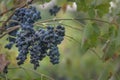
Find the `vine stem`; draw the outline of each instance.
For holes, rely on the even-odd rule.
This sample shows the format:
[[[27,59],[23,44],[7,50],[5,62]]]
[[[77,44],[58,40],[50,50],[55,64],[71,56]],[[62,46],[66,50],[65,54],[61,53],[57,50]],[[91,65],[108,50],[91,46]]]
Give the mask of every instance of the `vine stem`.
[[[56,21],[67,20],[89,20],[101,22],[109,24],[114,24],[115,25],[117,24],[106,21],[98,19],[88,18],[58,18],[54,19],[50,19],[38,22],[41,23],[43,23]]]
[[[82,31],[82,29],[76,28],[66,24],[62,23],[60,24],[71,28],[72,29],[79,30],[77,31]]]
[[[102,59],[105,59],[107,53],[106,52],[108,49],[110,45],[111,41],[109,38],[103,46],[102,50],[104,54],[102,55]]]
[[[56,21],[67,20],[91,20],[105,23],[110,24],[110,25],[113,24],[117,26],[115,23],[112,23],[110,22],[97,19],[87,18],[64,18],[66,19],[61,18],[57,18],[55,19],[50,19],[38,22],[37,22],[34,24],[40,23],[44,23]],[[6,34],[15,30],[21,27],[17,27],[13,29],[9,31],[8,31],[5,33],[1,35],[0,34],[0,38],[1,38],[6,35]],[[2,30],[1,28],[0,31]],[[12,28],[13,28],[13,27],[12,26]]]
[[[15,26],[10,28],[5,32],[1,35],[0,34],[0,38],[4,37],[5,35],[19,28],[20,28],[19,24],[18,26]]]
[[[23,67],[20,66],[19,68],[26,70],[32,71],[33,72],[41,76],[43,76],[51,80],[55,80],[53,78],[41,73],[39,73],[31,69]]]
[[[68,35],[64,35],[67,37],[75,41],[80,44],[81,43],[72,37]]]
[[[98,59],[102,60],[100,56],[101,55],[97,55],[99,54],[92,48],[90,49],[98,58]]]
[[[2,16],[7,13],[14,10],[15,9],[17,8],[15,7],[12,8],[1,13],[0,12],[0,16]]]
[[[11,8],[10,9],[5,11],[1,13],[0,12],[0,16],[2,16],[7,13],[16,9],[17,8],[18,8],[22,5],[17,5],[19,6],[15,6]],[[33,2],[33,0],[32,0],[28,2]]]
[[[67,27],[68,27],[72,29],[79,30],[77,31],[82,31],[82,29],[76,28],[72,26],[62,23],[56,23]],[[49,25],[53,25],[50,23],[36,23],[33,25],[39,25],[37,26],[41,25],[45,26]]]
[[[46,75],[39,72],[37,72],[34,70],[27,68],[26,68],[22,66],[18,66],[18,67],[7,68],[10,69],[21,69],[31,71],[35,73],[37,73],[35,74],[42,76],[40,78],[44,77],[43,76],[49,79],[50,80],[56,80],[51,77]]]
[[[5,75],[5,80],[8,80],[7,75]]]
[[[23,70],[27,75],[28,77],[29,75],[29,78],[33,80],[32,78],[26,69],[22,68]]]

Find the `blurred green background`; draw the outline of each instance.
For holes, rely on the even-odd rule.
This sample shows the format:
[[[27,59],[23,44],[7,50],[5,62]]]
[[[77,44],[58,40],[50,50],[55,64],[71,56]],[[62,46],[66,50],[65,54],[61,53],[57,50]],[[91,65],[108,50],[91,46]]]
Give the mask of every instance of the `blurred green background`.
[[[53,0],[53,3],[49,4],[45,3],[51,1],[49,0],[35,0],[32,5],[37,7],[37,8],[41,13],[42,19],[38,21],[38,23],[45,20],[52,19],[62,18],[63,19],[72,19],[70,20],[64,20],[56,21],[45,23],[35,25],[36,30],[40,27],[44,27],[44,28],[48,25],[55,26],[59,24],[65,26],[66,30],[66,35],[63,42],[59,46],[60,54],[60,63],[56,65],[52,65],[49,61],[49,58],[47,57],[40,62],[40,66],[37,70],[33,70],[33,66],[29,62],[29,58],[25,63],[25,64],[20,67],[17,66],[16,56],[18,55],[18,52],[16,47],[15,46],[10,50],[4,48],[4,46],[9,42],[6,40],[9,35],[7,35],[0,39],[0,53],[2,54],[6,54],[8,59],[10,62],[8,72],[9,70],[8,74],[4,75],[5,79],[0,73],[0,80],[120,80],[119,68],[120,64],[119,57],[120,45],[119,38],[120,40],[119,17],[119,8],[118,10],[119,5],[117,1],[107,0]],[[26,0],[0,0],[0,13],[1,13],[23,2],[24,2],[25,4]],[[48,11],[51,6],[51,5],[55,5],[55,4],[62,7],[60,11],[57,14],[57,16],[51,16]],[[7,14],[0,16],[0,20],[2,21],[6,20],[8,16],[12,13],[12,11]],[[110,2],[114,2],[117,7],[115,7],[117,8],[111,7]],[[74,6],[73,2],[76,2],[77,8]],[[103,50],[104,47],[107,48],[105,52]],[[71,9],[67,9],[69,4]],[[1,21],[0,26],[2,26],[2,22]],[[108,10],[111,8],[111,12]],[[108,44],[107,41],[111,41]],[[92,20],[94,19],[92,18],[97,19],[97,20]],[[108,21],[108,23],[106,22],[104,21]]]

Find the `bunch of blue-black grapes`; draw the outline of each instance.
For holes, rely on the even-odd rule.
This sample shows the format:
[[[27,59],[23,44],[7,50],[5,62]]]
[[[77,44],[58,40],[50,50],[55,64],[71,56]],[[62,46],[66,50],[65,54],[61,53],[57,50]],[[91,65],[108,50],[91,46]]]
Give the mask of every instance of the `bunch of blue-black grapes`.
[[[17,45],[19,52],[19,56],[18,54],[17,60],[19,60],[18,63],[18,65],[20,65],[24,63],[24,62],[27,58],[27,54],[30,53],[31,57],[30,55],[30,61],[33,65],[34,63],[34,69],[38,69],[37,68],[39,65],[39,61],[41,61],[46,55],[49,56],[50,60],[51,63],[54,64],[58,64],[59,62],[59,55],[60,57],[59,51],[57,45],[61,43],[63,40],[65,35],[65,31],[64,27],[63,27],[59,25],[60,26],[54,27],[56,28],[48,26],[47,29],[40,29],[36,31],[32,28],[33,29],[28,29],[20,31],[17,35],[16,43],[16,47]]]
[[[56,15],[60,10],[62,8],[56,5],[52,7],[49,11],[50,15],[52,15],[56,16]]]
[[[14,14],[11,18],[9,23],[8,24],[7,26],[6,24],[6,29],[11,28],[9,27],[14,27],[18,25],[21,25],[21,28],[24,29],[30,28],[33,27],[33,23],[39,19],[41,19],[40,12],[36,10],[36,8],[31,6],[28,8],[20,8],[16,9],[15,13]],[[11,49],[13,45],[15,42],[16,38],[15,38],[18,31],[18,29],[11,32],[7,33],[11,36],[6,39],[10,42],[10,43],[5,46],[6,48]]]
[[[39,65],[39,61],[43,60],[44,57],[49,56],[51,64],[58,64],[59,62],[59,56],[60,56],[58,48],[58,44],[59,44],[64,40],[65,32],[65,28],[63,26],[59,25],[55,27],[49,26],[45,29],[43,29],[35,30],[33,25],[37,20],[41,19],[40,12],[35,9],[37,8],[33,7],[28,7],[30,8],[20,8],[16,10],[14,15],[12,16],[11,20],[13,20],[16,22],[11,22],[5,27],[7,28],[19,25],[22,27],[18,30],[13,31],[9,33],[10,37],[8,37],[8,39],[10,43],[5,46],[6,48],[11,49],[14,43],[18,49],[19,53],[16,59],[18,60],[17,64],[19,65],[24,64],[24,62],[27,58],[27,54],[30,54],[30,64],[31,62],[34,66],[34,70],[35,68],[36,70]]]

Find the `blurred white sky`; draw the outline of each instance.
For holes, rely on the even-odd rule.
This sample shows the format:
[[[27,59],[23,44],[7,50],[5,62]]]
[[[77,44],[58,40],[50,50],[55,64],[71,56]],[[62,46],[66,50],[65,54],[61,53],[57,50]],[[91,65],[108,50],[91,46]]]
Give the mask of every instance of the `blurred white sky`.
[[[40,5],[40,8],[45,9],[47,9],[55,5],[56,4],[56,0],[52,0],[48,3],[44,3],[43,5]],[[67,11],[76,11],[77,10],[77,6],[75,2],[71,5],[73,6],[69,5],[67,5]]]
[[[48,9],[53,6],[56,5],[56,0],[52,0],[48,3],[43,3],[45,4],[38,6],[42,9]],[[77,6],[75,2],[74,1],[71,7],[71,5],[67,5],[67,9],[65,10],[70,11],[76,11],[77,10]],[[110,2],[111,7],[109,7],[111,8],[109,9],[114,8],[116,7],[116,3],[120,2],[120,0],[115,0],[114,2]],[[110,11],[111,11],[112,10],[110,10]]]

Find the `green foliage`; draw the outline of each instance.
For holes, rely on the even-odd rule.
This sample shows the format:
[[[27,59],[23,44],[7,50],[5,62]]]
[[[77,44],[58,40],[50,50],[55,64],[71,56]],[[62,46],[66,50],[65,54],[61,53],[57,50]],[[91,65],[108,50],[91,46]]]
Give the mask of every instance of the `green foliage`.
[[[118,34],[117,34],[115,42],[116,44],[116,46],[120,47],[120,40],[119,42],[120,38],[120,27],[118,30]]]
[[[101,17],[105,14],[109,12],[109,9],[110,5],[107,1],[107,3],[105,3],[95,6],[95,10],[96,9],[99,16]]]
[[[73,0],[73,3],[75,1],[77,3],[77,7],[78,11],[83,11],[87,13],[88,12],[90,16],[92,15],[96,16],[95,15],[95,11],[97,11],[97,15],[101,17],[105,14],[107,14],[109,11],[110,3],[108,3],[112,0],[100,0],[102,1],[97,0]],[[93,17],[94,16],[92,16],[92,17]]]
[[[68,2],[67,1],[67,0],[57,0],[57,4],[59,5],[63,5]]]
[[[85,27],[83,33],[83,35],[81,36],[83,36],[81,44],[81,49],[82,53],[84,53],[89,49],[95,47],[96,47],[98,40],[98,36],[99,38],[100,32],[98,26],[94,23],[88,22],[88,23]]]

